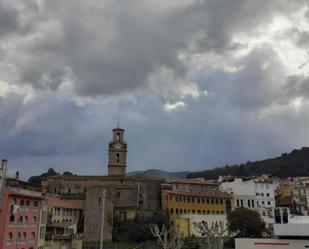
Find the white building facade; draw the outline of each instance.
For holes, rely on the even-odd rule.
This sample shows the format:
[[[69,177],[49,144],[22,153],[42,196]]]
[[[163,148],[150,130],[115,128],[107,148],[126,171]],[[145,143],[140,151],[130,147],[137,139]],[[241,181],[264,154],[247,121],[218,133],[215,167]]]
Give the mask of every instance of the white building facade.
[[[275,199],[275,191],[278,187],[278,184],[268,177],[254,177],[219,177],[218,181],[221,183],[220,187],[222,191],[225,191],[230,194],[233,194],[234,198],[234,207],[237,208],[242,207],[252,209],[258,211],[266,223],[270,224],[274,223],[274,209],[276,208]]]

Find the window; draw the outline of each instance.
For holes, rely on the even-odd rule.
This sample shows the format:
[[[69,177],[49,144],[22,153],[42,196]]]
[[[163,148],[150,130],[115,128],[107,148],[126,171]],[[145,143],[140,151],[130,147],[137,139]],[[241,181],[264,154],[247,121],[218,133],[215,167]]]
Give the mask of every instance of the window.
[[[243,199],[241,199],[240,203],[241,201],[241,207],[243,207]]]
[[[27,235],[26,232],[23,232],[23,240],[26,240],[27,239]]]
[[[29,207],[30,205],[30,201],[28,200],[26,200],[25,206]]]
[[[8,235],[8,240],[11,240],[9,241],[13,240],[13,234],[10,232]]]
[[[32,232],[30,238],[30,240],[35,240],[35,234],[36,233]]]
[[[21,233],[19,232],[18,231],[17,240],[21,240],[22,236],[21,238]]]
[[[265,195],[268,197],[271,195],[268,193]]]
[[[36,201],[34,201],[33,206],[33,207],[37,208],[35,207],[38,207],[38,202]]]
[[[174,212],[173,208],[171,208],[170,211],[171,214],[175,213]]]
[[[24,206],[24,201],[23,198],[20,202],[20,206]]]
[[[36,224],[37,223],[37,219],[36,216],[33,216],[32,219],[32,224]]]
[[[247,200],[248,204],[248,207],[252,207],[251,206],[250,200]]]
[[[255,207],[254,202],[254,200],[252,200],[252,207]]]
[[[118,152],[116,155],[116,162],[119,163],[120,161],[120,156]]]
[[[200,214],[201,214],[201,210],[198,210],[197,213]]]
[[[26,215],[25,218],[23,221],[23,223],[27,224],[28,222],[28,217]]]
[[[268,205],[271,205],[271,203],[272,202],[268,201]]]
[[[19,222],[22,223],[23,221],[23,216],[20,216],[19,218]]]
[[[116,141],[120,141],[120,133],[117,133],[116,137]]]
[[[14,222],[15,220],[15,219],[14,215],[11,215],[10,218],[10,222]]]
[[[178,207],[176,210],[176,214],[178,215],[179,213]]]
[[[239,199],[237,199],[237,207],[240,207]]]

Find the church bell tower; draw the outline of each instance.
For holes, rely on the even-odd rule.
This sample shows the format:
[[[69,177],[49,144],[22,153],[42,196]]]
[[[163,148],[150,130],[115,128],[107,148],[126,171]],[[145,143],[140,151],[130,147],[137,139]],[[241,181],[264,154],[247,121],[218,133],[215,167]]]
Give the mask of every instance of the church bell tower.
[[[112,140],[109,144],[109,151],[108,172],[108,176],[125,176],[126,174],[126,165],[127,149],[127,145],[125,141],[124,140],[124,129],[122,129],[118,127],[118,128],[113,129],[113,138]]]

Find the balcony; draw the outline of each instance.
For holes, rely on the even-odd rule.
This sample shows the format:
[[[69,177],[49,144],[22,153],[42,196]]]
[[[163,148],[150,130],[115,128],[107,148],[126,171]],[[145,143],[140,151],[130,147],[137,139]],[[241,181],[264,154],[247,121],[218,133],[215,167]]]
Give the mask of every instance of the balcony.
[[[52,237],[53,240],[70,240],[72,239],[72,235],[70,234],[54,234]]]

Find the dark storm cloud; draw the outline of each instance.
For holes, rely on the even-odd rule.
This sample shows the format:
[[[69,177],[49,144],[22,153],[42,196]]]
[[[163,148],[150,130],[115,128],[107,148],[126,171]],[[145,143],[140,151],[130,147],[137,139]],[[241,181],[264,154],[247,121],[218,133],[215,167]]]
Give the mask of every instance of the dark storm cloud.
[[[12,8],[9,4],[4,1],[1,0],[0,3],[0,37],[6,34],[13,32],[15,32],[18,27],[18,13],[16,9]]]
[[[153,168],[173,170],[204,169],[212,166],[265,158],[305,145],[308,140],[308,77],[294,72],[288,74],[277,46],[264,40],[253,46],[251,40],[259,36],[267,25],[277,16],[288,16],[305,7],[306,1],[270,1],[220,0],[195,1],[165,6],[165,1],[142,2],[131,0],[123,2],[107,1],[25,1],[4,3],[0,1],[0,26],[0,116],[1,122],[0,155],[12,161],[12,168],[24,167],[28,174],[54,166],[57,170],[67,169],[77,173],[90,174],[106,173],[107,147],[111,137],[111,131],[120,116],[121,126],[125,128],[129,149],[128,165],[130,170]],[[288,39],[305,51],[307,42],[307,33],[294,25],[293,30],[282,35],[281,39]],[[6,94],[2,94],[2,80],[13,88]],[[201,63],[190,63],[196,56],[202,57]],[[178,104],[178,108],[164,108],[166,104]],[[243,49],[248,51],[238,56]]]
[[[217,53],[222,53],[237,46],[232,40],[239,32],[249,33],[254,32],[255,28],[269,22],[278,13],[284,14],[296,10],[302,6],[300,1],[285,1],[284,5],[281,1],[248,1],[240,0],[234,1],[220,0],[196,1],[184,7],[177,7],[158,12],[151,6],[132,0],[121,4],[114,1],[53,1],[43,2],[36,13],[33,8],[26,6],[33,24],[27,37],[31,41],[22,43],[17,54],[7,59],[7,62],[15,64],[20,72],[20,81],[31,84],[35,87],[56,89],[64,81],[64,68],[70,69],[70,76],[77,94],[89,96],[104,95],[113,95],[145,87],[149,75],[163,67],[172,69],[180,76],[188,70],[178,56],[179,52],[188,53],[191,49],[202,52],[213,51]]]

